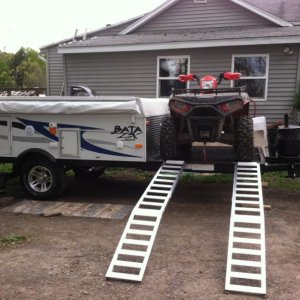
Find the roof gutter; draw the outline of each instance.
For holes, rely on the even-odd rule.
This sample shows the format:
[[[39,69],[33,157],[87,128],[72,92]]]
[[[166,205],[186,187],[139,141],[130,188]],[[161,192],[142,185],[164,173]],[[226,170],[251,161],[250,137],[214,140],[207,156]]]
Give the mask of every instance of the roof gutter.
[[[86,47],[82,46],[76,47],[62,47],[58,49],[58,53],[65,54],[88,53],[96,53],[119,52],[128,52],[141,51],[162,50],[185,49],[198,48],[221,47],[260,45],[280,44],[289,43],[289,44],[300,43],[300,36],[293,36],[291,37],[268,37],[254,38],[232,39],[230,40],[226,39],[222,40],[200,41],[176,42],[153,43],[149,44],[121,45],[97,46],[91,47],[93,46]]]

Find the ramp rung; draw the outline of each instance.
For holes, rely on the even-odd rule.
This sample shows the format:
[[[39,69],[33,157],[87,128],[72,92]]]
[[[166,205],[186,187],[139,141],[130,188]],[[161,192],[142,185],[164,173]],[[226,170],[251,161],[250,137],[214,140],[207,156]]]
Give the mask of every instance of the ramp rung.
[[[162,207],[163,205],[163,203],[153,202],[144,201],[140,203],[142,204],[140,205],[153,206]]]
[[[172,169],[180,171],[181,167],[182,166],[179,166],[167,165],[163,167],[162,170],[163,171],[167,170],[168,169]]]
[[[253,280],[261,280],[262,277],[261,274],[252,273],[238,272],[230,272],[231,277],[234,278],[250,279]]]
[[[245,238],[233,237],[232,241],[238,243],[256,244],[261,244],[261,243],[260,239]]]
[[[143,263],[133,262],[129,261],[117,260],[114,262],[115,266],[118,266],[127,267],[140,269],[142,267]]]
[[[153,217],[159,217],[161,215],[161,211],[159,210],[143,208],[138,208],[134,211],[134,215],[137,216],[144,216],[148,217],[146,216]]]
[[[166,196],[158,196],[150,195],[146,195],[145,194],[144,199],[150,199],[165,200],[166,198]]]
[[[253,166],[257,167],[257,163],[255,162],[238,162],[237,167],[246,166]]]
[[[260,190],[257,188],[236,188],[236,191],[240,191],[253,192],[257,192]]]
[[[132,220],[131,224],[134,225],[139,225],[150,226],[154,226],[155,224],[155,222],[153,221],[135,220]]]
[[[184,161],[169,160],[168,161],[167,159],[166,164],[171,165],[176,165],[183,166],[184,165]]]
[[[146,253],[147,252],[134,250],[120,249],[119,253],[118,254],[128,255],[130,256],[134,256],[145,257]]]
[[[255,200],[237,200],[236,199],[235,204],[247,204],[259,206],[259,199]]]
[[[142,281],[143,276],[148,262],[156,235],[164,210],[174,191],[183,169],[184,161],[166,161],[157,172],[134,208],[130,216],[109,267],[106,274],[106,278],[111,278],[135,281]],[[129,273],[115,272],[114,267],[117,266],[121,266],[140,270],[138,275]],[[117,257],[120,255],[138,256],[143,257],[143,263],[139,263],[126,258],[125,262]],[[125,249],[122,248],[124,244],[143,246],[145,246],[145,251],[141,251]],[[145,236],[150,240],[135,240],[137,239],[126,237],[130,234],[140,236]],[[135,229],[140,225],[153,227],[153,230],[149,230]],[[154,217],[155,221],[141,220],[137,220],[137,217]],[[139,206],[154,206],[159,209],[142,208]],[[162,196],[154,195],[154,194],[159,194]]]
[[[164,179],[160,179],[158,178],[154,181],[158,182],[171,183],[173,183],[173,180]]]
[[[131,281],[140,281],[142,280],[142,276],[140,275],[132,274],[117,272],[110,272],[108,277],[106,274],[106,278],[119,279]]]
[[[247,198],[259,198],[259,195],[245,194],[236,194],[236,197]]]
[[[242,248],[232,248],[232,253],[239,254],[251,255],[260,256],[261,254],[261,250],[246,249]]]
[[[235,232],[246,233],[260,234],[261,233],[260,229],[251,228],[239,227],[234,227],[233,231]]]
[[[149,189],[150,194],[151,193],[158,194],[164,194],[166,195],[170,192],[168,191],[162,190],[152,189],[153,188]]]
[[[175,178],[178,176],[174,174],[175,175],[171,174],[165,174],[161,173],[157,178]]]
[[[257,184],[258,183],[254,183],[242,182],[237,182],[237,186],[255,186],[256,188]]]
[[[127,234],[142,235],[149,235],[151,236],[153,232],[151,231],[146,230],[132,229],[128,229],[127,232]]]
[[[252,167],[238,167],[238,171],[256,171],[256,167],[254,166]]]
[[[242,181],[240,180],[247,181],[258,181],[258,178],[248,177],[239,177],[238,176],[237,181]]]
[[[239,172],[238,170],[237,175],[237,176],[241,175],[245,175],[253,177],[256,177],[257,179],[257,174],[253,172]]]
[[[228,286],[228,290],[236,292],[248,293],[259,294],[266,294],[266,290],[264,288],[258,287],[249,286],[237,285],[229,284]]]
[[[265,253],[265,240],[264,213],[262,192],[260,168],[259,164],[255,162],[247,163],[242,162],[236,164],[234,178],[230,227],[229,232],[228,249],[226,275],[225,290],[230,291],[262,294],[266,294],[266,276]],[[233,258],[233,254],[239,254],[250,255],[249,260],[245,260]],[[252,282],[239,281],[240,283],[231,282],[234,279],[239,279],[254,280],[259,282],[260,288]],[[248,249],[236,247],[236,243],[246,244],[252,247],[258,247],[261,249]],[[232,266],[239,266],[243,270],[239,272],[232,271]],[[253,273],[254,268],[260,268],[260,274]],[[248,224],[257,224],[254,229]],[[245,225],[235,226],[236,223],[246,224]],[[254,260],[254,256],[259,257],[259,260]],[[234,235],[239,232],[239,237]],[[250,207],[242,207],[243,204]],[[253,239],[254,234],[258,237]]]
[[[235,207],[235,210],[238,211],[243,211],[247,212],[245,211],[254,212],[260,212],[260,208],[253,208],[239,207]]]
[[[129,239],[125,239],[123,242],[123,244],[138,245],[144,246],[148,246],[150,242],[150,241],[141,240]]]
[[[234,222],[247,223],[255,224],[259,224],[261,223],[260,220],[261,220],[260,216],[254,216],[238,215],[234,215],[233,220]]]
[[[261,266],[261,262],[259,261],[242,260],[239,260],[233,259],[232,261],[232,265],[244,266],[249,267],[256,267],[260,268]]]
[[[171,185],[156,184],[153,184],[152,187],[162,188],[166,188],[170,189],[171,187]]]

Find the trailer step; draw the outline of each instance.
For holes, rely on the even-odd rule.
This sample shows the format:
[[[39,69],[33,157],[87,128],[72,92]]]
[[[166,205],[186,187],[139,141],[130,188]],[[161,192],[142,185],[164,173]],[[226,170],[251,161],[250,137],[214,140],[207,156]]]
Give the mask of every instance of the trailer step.
[[[141,282],[148,262],[163,213],[175,189],[183,170],[184,165],[184,161],[166,161],[160,168],[137,203],[132,212],[122,235],[116,250],[106,274],[106,278],[110,278],[124,280]],[[159,195],[155,197],[153,194]]]
[[[227,291],[257,294],[266,294],[266,288],[265,235],[264,210],[261,181],[260,165],[255,162],[246,162],[248,163],[238,162],[235,167],[232,202],[231,216],[229,234],[227,263],[225,289]],[[248,188],[238,188],[242,185],[246,185]],[[254,178],[257,183],[253,183]]]

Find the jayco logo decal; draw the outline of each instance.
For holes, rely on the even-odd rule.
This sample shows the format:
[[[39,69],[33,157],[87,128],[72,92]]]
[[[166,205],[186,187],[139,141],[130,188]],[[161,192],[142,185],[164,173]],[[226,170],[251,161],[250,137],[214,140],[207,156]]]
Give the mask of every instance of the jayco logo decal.
[[[132,141],[136,140],[138,135],[142,134],[142,130],[138,127],[134,126],[126,126],[122,128],[122,127],[118,125],[119,126],[115,126],[114,131],[110,133],[119,135],[116,137],[119,138],[123,141]]]

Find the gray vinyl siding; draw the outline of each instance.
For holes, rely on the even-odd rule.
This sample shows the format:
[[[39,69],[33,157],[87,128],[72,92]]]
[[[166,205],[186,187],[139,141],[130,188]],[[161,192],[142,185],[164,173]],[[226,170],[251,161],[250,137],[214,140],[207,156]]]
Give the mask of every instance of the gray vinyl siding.
[[[73,84],[77,84],[86,85],[94,89],[101,95],[132,95],[142,97],[156,97],[157,73],[157,56],[184,55],[189,55],[191,59],[191,72],[201,76],[205,74],[217,75],[223,71],[231,70],[232,54],[269,54],[270,58],[268,88],[268,96],[267,101],[257,101],[257,115],[263,115],[267,116],[269,122],[277,121],[282,119],[284,113],[288,113],[291,109],[296,88],[296,83],[298,52],[298,47],[294,47],[294,55],[285,55],[282,51],[282,45],[273,46],[229,47],[224,48],[158,51],[150,51],[130,53],[84,54],[66,55],[67,83],[68,88]],[[229,86],[229,81],[222,85]],[[191,88],[196,87],[192,83]]]
[[[208,0],[207,3],[202,3],[194,4],[194,0],[181,0],[165,11],[136,30],[135,33],[152,32],[179,31],[177,30],[191,30],[207,28],[226,27],[255,26],[268,25],[272,26],[271,22],[227,0]]]
[[[47,94],[51,96],[60,95],[62,88],[64,80],[64,69],[63,54],[58,54],[57,47],[58,49],[58,44],[51,47],[47,48],[48,57],[47,66]],[[117,26],[109,26],[106,28],[95,31],[87,36],[89,38],[96,36],[108,36],[117,34],[137,20],[134,19],[127,22],[125,22]],[[70,40],[65,40],[66,43],[73,39],[68,39]]]
[[[156,57],[153,52],[143,52],[142,54],[130,53],[93,54],[86,54],[66,55],[66,64],[68,84],[68,88],[75,84],[86,85],[93,89],[98,93],[104,95],[134,95],[146,97],[154,97],[156,88]]]
[[[48,95],[51,96],[60,95],[61,93],[62,88],[64,80],[63,60],[63,56],[62,55],[57,53],[57,46],[55,46],[48,49]]]

